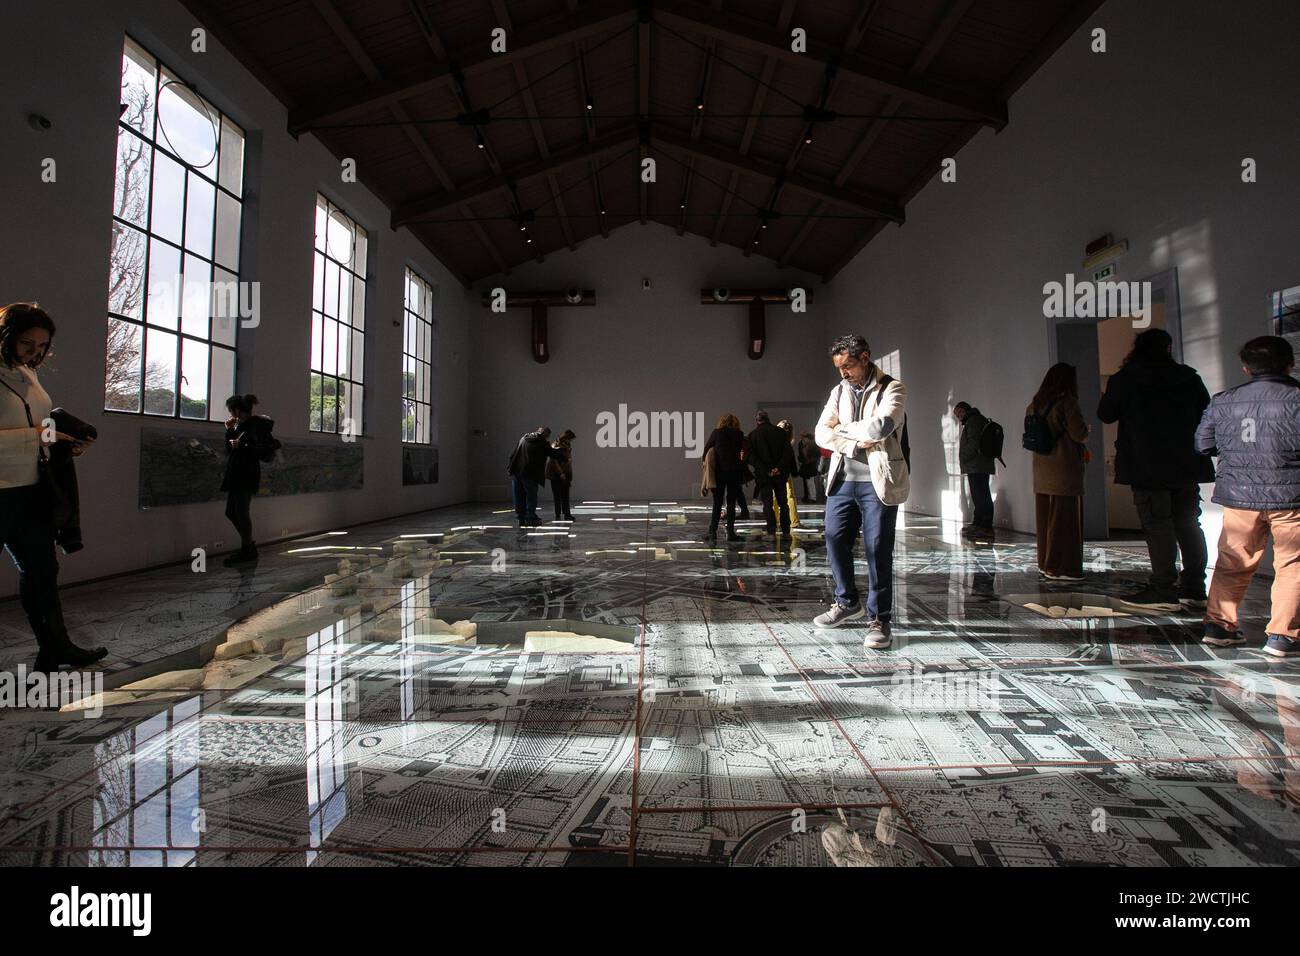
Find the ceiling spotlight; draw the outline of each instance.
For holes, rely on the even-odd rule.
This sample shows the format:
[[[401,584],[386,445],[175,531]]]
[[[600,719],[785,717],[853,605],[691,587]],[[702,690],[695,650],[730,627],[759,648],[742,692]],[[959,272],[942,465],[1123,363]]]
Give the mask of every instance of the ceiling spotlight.
[[[589,112],[594,109],[594,102],[592,96],[588,95],[586,98],[586,108]]]
[[[528,237],[526,240],[526,244],[531,244],[533,241],[532,237]]]
[[[600,215],[605,216],[607,213],[606,209],[602,207],[600,210]]]
[[[704,110],[704,101],[702,96],[696,96],[696,110]]]
[[[766,229],[769,227],[765,219],[762,223],[761,227],[762,229]]]
[[[686,208],[687,204],[684,200],[680,204],[679,208],[684,209]]]

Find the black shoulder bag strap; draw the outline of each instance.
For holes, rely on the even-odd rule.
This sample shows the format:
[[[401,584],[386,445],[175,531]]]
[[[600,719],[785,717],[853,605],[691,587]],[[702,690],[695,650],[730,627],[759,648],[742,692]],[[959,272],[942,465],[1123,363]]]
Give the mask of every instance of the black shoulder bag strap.
[[[899,439],[901,448],[905,462],[910,472],[910,444],[907,429],[907,417],[905,412],[899,433]],[[891,383],[895,381],[893,377],[881,371],[880,386],[882,392]]]
[[[55,491],[52,476],[50,470],[50,463],[44,443],[38,439],[38,484],[43,490],[49,507],[53,509],[55,501]],[[0,382],[22,402],[30,428],[36,428],[31,412],[30,405],[22,395],[7,382],[0,378]]]
[[[6,381],[0,378],[0,384],[2,384],[19,399],[23,406],[30,427],[37,428],[32,417],[30,406],[24,397]],[[38,442],[38,460],[43,463],[47,462],[47,453],[43,442]]]

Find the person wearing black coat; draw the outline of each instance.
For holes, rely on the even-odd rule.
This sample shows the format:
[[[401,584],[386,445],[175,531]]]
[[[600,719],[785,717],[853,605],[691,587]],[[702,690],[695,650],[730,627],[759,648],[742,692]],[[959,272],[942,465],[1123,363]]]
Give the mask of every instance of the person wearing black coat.
[[[953,409],[953,415],[962,425],[959,443],[959,467],[962,474],[966,476],[973,512],[971,524],[962,530],[963,536],[975,538],[986,537],[993,534],[994,504],[990,487],[990,477],[995,474],[995,460],[980,451],[980,439],[989,421],[978,409],[963,401],[956,404]]]
[[[1197,427],[1195,441],[1198,451],[1219,458],[1216,486],[1211,500],[1223,506],[1223,524],[1205,619],[1204,643],[1220,647],[1245,642],[1237,626],[1237,610],[1272,538],[1274,579],[1271,591],[1271,619],[1267,627],[1266,653],[1284,658],[1300,654],[1300,382],[1293,377],[1295,362],[1293,347],[1282,337],[1264,336],[1247,342],[1239,354],[1250,381],[1216,395]]]
[[[545,470],[548,459],[562,459],[562,453],[552,447],[549,441],[551,430],[544,425],[521,437],[509,459],[508,472],[512,480],[513,501],[520,528],[541,525],[541,520],[536,511],[538,491],[545,481]]]
[[[226,567],[255,562],[259,556],[252,536],[251,499],[258,491],[261,481],[261,455],[269,444],[279,445],[271,436],[274,421],[267,416],[252,414],[258,400],[254,394],[230,396],[226,404],[231,416],[226,423],[227,464],[220,490],[227,493],[226,515],[240,536],[240,549],[224,560]]]
[[[734,414],[723,414],[706,442],[703,451],[706,456],[711,449],[714,454],[713,510],[707,540],[716,542],[724,494],[727,505],[727,541],[732,542],[739,540],[735,527],[737,503],[743,501],[742,483],[743,469],[743,457],[746,439],[739,426],[739,421]]]
[[[772,424],[767,411],[759,411],[756,416],[756,426],[748,437],[749,458],[755,477],[755,498],[761,499],[766,533],[770,535],[777,532],[777,519],[772,505],[775,499],[780,518],[780,533],[789,537],[790,517],[787,496],[787,484],[790,474],[798,469],[790,439],[784,430]]]
[[[1207,549],[1200,523],[1201,505],[1199,484],[1214,481],[1213,462],[1195,448],[1195,430],[1211,397],[1195,369],[1176,363],[1171,354],[1172,338],[1162,329],[1149,329],[1136,336],[1133,347],[1120,369],[1110,377],[1098,408],[1098,416],[1103,423],[1118,423],[1115,464],[1115,483],[1130,485],[1148,548],[1152,570],[1147,587],[1124,602],[1141,609],[1174,611],[1182,604],[1204,608]],[[1183,569],[1180,577],[1175,563],[1181,551]]]

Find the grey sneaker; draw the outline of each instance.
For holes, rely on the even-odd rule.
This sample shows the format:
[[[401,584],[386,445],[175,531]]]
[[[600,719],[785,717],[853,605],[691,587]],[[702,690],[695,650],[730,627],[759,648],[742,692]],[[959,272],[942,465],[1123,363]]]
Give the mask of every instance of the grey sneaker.
[[[846,622],[861,618],[865,613],[863,608],[860,604],[852,608],[845,607],[837,603],[826,612],[816,617],[813,622],[817,628],[834,628]]]
[[[867,623],[863,646],[868,649],[886,649],[891,646],[892,640],[890,625],[888,621],[872,620]]]

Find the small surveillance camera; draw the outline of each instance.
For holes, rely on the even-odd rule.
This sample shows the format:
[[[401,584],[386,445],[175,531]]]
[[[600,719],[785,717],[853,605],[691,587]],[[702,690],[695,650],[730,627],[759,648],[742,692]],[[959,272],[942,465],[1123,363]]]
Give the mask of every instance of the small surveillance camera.
[[[565,298],[568,303],[577,305],[582,302],[583,298],[582,291],[577,288],[568,288],[565,293]]]
[[[713,295],[716,301],[723,302],[727,301],[730,296],[730,289],[727,287],[718,287],[714,289]]]
[[[51,128],[52,124],[48,118],[42,115],[35,113],[31,113],[28,117],[29,124],[33,129],[42,130],[47,130]]]
[[[650,277],[646,277],[641,279],[642,290],[650,290],[652,285]]]

